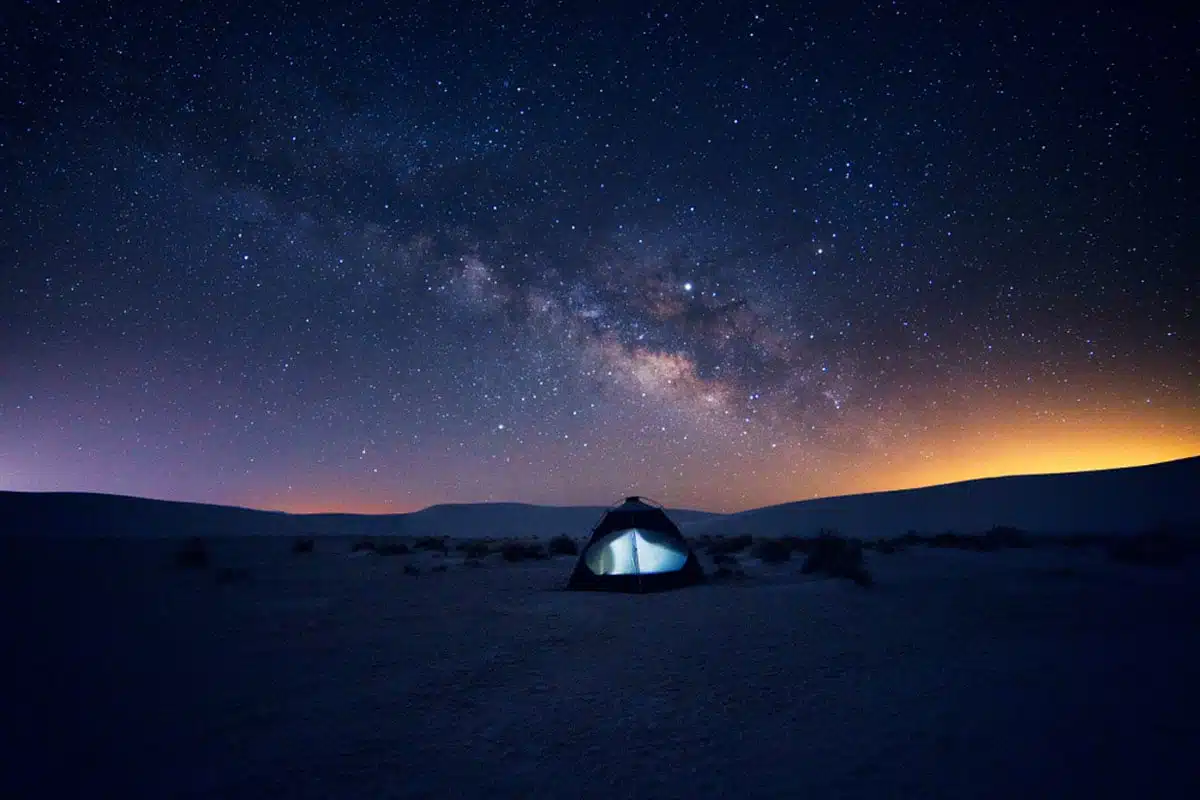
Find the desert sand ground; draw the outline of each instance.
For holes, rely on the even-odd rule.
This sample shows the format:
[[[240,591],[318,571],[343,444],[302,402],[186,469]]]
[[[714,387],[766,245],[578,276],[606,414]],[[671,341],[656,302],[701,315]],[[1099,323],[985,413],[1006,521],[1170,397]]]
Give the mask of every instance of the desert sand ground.
[[[433,555],[350,557],[348,540],[320,539],[312,555],[292,555],[288,539],[214,541],[212,568],[186,571],[171,564],[179,541],[36,541],[2,540],[7,679],[4,797],[306,798],[533,797],[1198,797],[1200,787],[1200,567],[1154,567],[1113,564],[1100,552],[1035,549],[979,553],[925,549],[868,556],[875,587],[799,575],[799,560],[768,567],[745,557],[748,579],[647,596],[561,592],[572,558],[509,564],[493,556],[477,569],[450,555],[445,573],[430,573]],[[409,562],[425,567],[417,577],[402,572]]]

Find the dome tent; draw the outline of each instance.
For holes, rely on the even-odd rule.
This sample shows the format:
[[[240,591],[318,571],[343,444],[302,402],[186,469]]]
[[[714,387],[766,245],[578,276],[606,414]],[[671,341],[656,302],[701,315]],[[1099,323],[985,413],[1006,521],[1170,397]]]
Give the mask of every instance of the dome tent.
[[[633,592],[646,592],[678,588],[703,582],[704,574],[696,557],[681,533],[662,508],[635,495],[607,511],[592,531],[587,543],[582,549],[567,585],[567,589],[582,589]]]

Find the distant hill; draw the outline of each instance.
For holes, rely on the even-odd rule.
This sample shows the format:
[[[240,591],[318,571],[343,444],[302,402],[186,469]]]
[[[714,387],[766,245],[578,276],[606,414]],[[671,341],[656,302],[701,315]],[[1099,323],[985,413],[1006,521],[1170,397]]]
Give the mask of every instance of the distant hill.
[[[812,535],[822,528],[836,528],[844,534],[872,538],[916,532],[981,532],[1000,524],[1035,532],[1135,532],[1163,522],[1180,525],[1200,525],[1200,457],[1147,466],[1090,472],[980,479],[925,488],[817,499],[767,507],[729,515],[673,509],[667,512],[689,534]],[[446,504],[406,514],[378,515],[338,514],[298,514],[101,494],[0,492],[0,535],[117,537],[296,535],[515,537],[587,534],[606,509],[600,506],[545,506],[514,503]]]
[[[894,536],[913,530],[922,533],[979,533],[1002,524],[1035,533],[1135,533],[1160,524],[1200,525],[1200,456],[1152,465],[1098,471],[979,479],[915,489],[816,499],[771,506],[692,523],[684,527],[687,535],[810,535],[822,528],[834,528],[846,535],[870,538]]]
[[[225,506],[90,493],[57,493],[0,492],[0,535],[92,537],[151,537],[296,535],[504,537],[552,536],[563,533],[578,536],[588,533],[607,508],[599,506],[554,507],[514,503],[442,504],[411,513],[383,515],[355,514],[292,514]],[[706,511],[668,510],[677,525],[711,517]]]

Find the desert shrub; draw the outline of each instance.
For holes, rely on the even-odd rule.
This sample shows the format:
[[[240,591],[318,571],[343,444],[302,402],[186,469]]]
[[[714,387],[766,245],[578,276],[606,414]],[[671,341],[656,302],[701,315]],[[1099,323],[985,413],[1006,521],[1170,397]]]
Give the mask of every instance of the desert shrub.
[[[714,538],[712,542],[708,545],[707,551],[709,555],[728,554],[742,552],[751,546],[753,542],[753,536],[746,534],[726,538],[719,536]]]
[[[578,547],[575,541],[568,536],[564,535],[559,535],[551,539],[548,544],[548,550],[550,555],[561,555],[574,556],[578,554]]]
[[[925,540],[929,547],[959,549],[978,552],[992,552],[1007,548],[1026,548],[1032,546],[1032,541],[1026,533],[1017,528],[1006,526],[998,526],[980,535],[970,535],[948,532],[937,534]]]
[[[428,536],[418,538],[414,543],[413,547],[418,550],[442,552],[444,555],[448,550],[448,546],[446,541],[443,537]]]
[[[432,567],[431,572],[436,573],[443,573],[448,571],[448,566],[445,564],[439,564]]]
[[[470,539],[459,542],[455,545],[455,550],[461,553],[468,558],[484,558],[492,552],[489,542],[483,539]]]
[[[914,530],[909,530],[897,540],[897,544],[902,547],[929,543],[929,539]]]
[[[788,548],[791,553],[806,553],[810,550],[813,540],[811,537],[806,537],[794,535],[786,535],[778,538],[779,542]]]
[[[194,569],[205,568],[210,565],[210,556],[206,542],[202,538],[194,537],[185,542],[177,552],[175,558],[176,565],[182,568]]]
[[[864,544],[865,549],[871,549],[882,554],[894,554],[900,547],[894,540],[882,539],[873,542]]]
[[[847,578],[862,586],[870,585],[872,580],[865,566],[862,543],[856,540],[848,539],[835,533],[824,531],[816,538],[801,570],[805,574],[821,573],[832,577]]]
[[[310,537],[302,537],[294,540],[291,551],[295,554],[307,554],[314,552],[315,543],[314,539]]]
[[[753,555],[768,564],[777,564],[787,562],[791,558],[792,548],[788,543],[778,539],[764,539],[756,542],[753,548]]]
[[[930,547],[939,548],[955,548],[966,549],[969,544],[963,540],[967,538],[955,532],[943,532],[928,538],[926,542]]]
[[[481,540],[469,540],[471,541],[461,542],[455,548],[467,558],[474,559],[486,558],[492,551],[488,542]]]
[[[416,566],[412,564],[405,564],[403,567],[403,574],[415,576],[420,574],[420,569]]]
[[[1194,547],[1195,543],[1166,529],[1159,529],[1152,531],[1125,537],[1114,537],[1109,545],[1108,552],[1110,558],[1121,563],[1150,566],[1172,566],[1180,564]]]
[[[405,555],[409,555],[412,551],[404,542],[385,542],[375,546],[375,552],[382,556]]]
[[[375,542],[370,539],[359,539],[352,544],[351,551],[354,552],[374,552],[377,550]]]
[[[715,582],[720,582],[743,579],[746,577],[746,573],[740,567],[725,565],[723,564],[714,571],[712,578]]]
[[[464,567],[473,568],[479,568],[484,566],[483,562],[475,558],[466,558],[463,563]]]
[[[548,554],[538,542],[510,542],[503,545],[501,549],[501,554],[504,560],[510,562],[515,562],[548,558]]]
[[[735,555],[724,553],[718,553],[712,557],[713,565],[738,565],[739,561]]]

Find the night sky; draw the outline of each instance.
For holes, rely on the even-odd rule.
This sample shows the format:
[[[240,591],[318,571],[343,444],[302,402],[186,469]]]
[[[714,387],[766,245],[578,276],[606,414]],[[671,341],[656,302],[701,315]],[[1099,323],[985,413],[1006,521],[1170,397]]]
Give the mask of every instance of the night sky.
[[[914,3],[560,3],[7,3],[0,23],[3,193],[0,221],[0,489],[100,491],[291,510],[407,511],[436,503],[496,500],[603,505],[635,492],[671,505],[726,511],[823,495],[915,486],[976,476],[1119,466],[1200,454],[1199,26],[1195,14],[1137,11],[1135,5]]]

